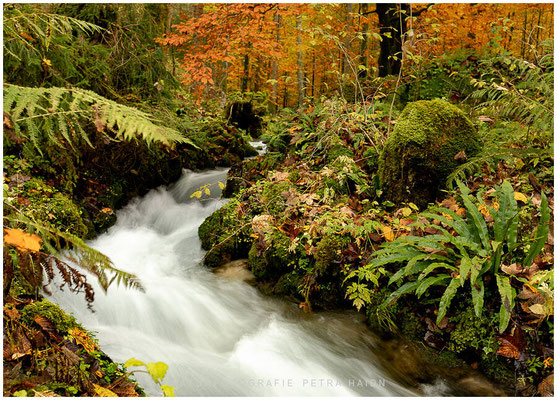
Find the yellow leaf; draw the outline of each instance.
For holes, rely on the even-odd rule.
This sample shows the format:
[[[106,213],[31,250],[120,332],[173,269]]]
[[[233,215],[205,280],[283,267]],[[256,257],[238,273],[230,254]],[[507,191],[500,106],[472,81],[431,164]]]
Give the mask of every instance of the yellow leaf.
[[[20,248],[24,250],[34,251],[35,252],[40,250],[41,244],[41,238],[35,235],[26,233],[19,229],[4,229],[4,243],[10,244]]]
[[[78,328],[71,328],[68,332],[75,340],[78,344],[82,345],[85,350],[89,353],[94,352],[98,347],[89,336],[88,333]]]
[[[394,233],[391,227],[384,225],[382,225],[382,228],[383,234],[386,240],[389,241],[389,242],[394,240]]]
[[[210,190],[208,188],[204,188],[206,189],[204,190],[206,195],[210,195]]]
[[[412,212],[412,211],[409,207],[406,207],[402,208],[402,213],[404,217],[408,217]]]
[[[478,208],[482,215],[486,217],[489,216],[489,211],[485,205],[481,204],[478,207]]]
[[[161,388],[165,397],[175,397],[174,390],[176,388],[166,385],[161,385]]]
[[[527,203],[528,201],[527,197],[522,193],[518,192],[514,192],[514,196],[515,200],[520,201],[524,202],[522,203]]]
[[[543,305],[541,304],[534,304],[530,306],[529,305],[529,309],[532,313],[540,315],[544,315],[545,314]]]
[[[221,190],[224,189],[225,185],[221,182],[219,181],[218,183],[219,187]]]
[[[100,397],[118,397],[118,395],[112,391],[99,385],[95,384],[93,384],[96,395]]]
[[[191,198],[195,197],[197,198],[201,198],[202,194],[202,192],[201,191],[197,191],[193,193],[190,197]]]

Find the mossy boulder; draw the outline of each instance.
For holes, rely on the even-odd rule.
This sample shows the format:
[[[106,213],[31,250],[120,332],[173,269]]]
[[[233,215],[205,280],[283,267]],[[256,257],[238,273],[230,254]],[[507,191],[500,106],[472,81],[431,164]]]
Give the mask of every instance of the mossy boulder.
[[[479,136],[474,126],[463,112],[455,106],[443,100],[424,101],[411,103],[403,110],[391,135],[387,140],[380,160],[379,171],[386,199],[396,203],[411,202],[423,207],[436,199],[447,177],[464,159],[472,157],[480,151],[482,144]]]
[[[25,207],[25,212],[37,221],[53,225],[62,231],[70,233],[79,237],[87,237],[88,229],[84,221],[82,215],[83,211],[70,197],[58,191],[38,178],[33,178],[24,184],[24,189],[28,195],[29,203]]]
[[[231,261],[242,258],[247,258],[248,252],[251,245],[251,239],[249,236],[249,227],[245,225],[243,229],[238,229],[241,224],[247,225],[242,222],[235,211],[236,203],[230,202],[212,214],[202,223],[198,229],[198,234],[201,241],[202,248],[208,251],[204,259],[204,263],[209,267],[214,268]]]
[[[45,299],[31,303],[24,307],[21,312],[21,320],[23,324],[29,327],[33,324],[34,318],[38,315],[48,318],[56,328],[56,329],[62,333],[67,333],[70,329],[78,327],[83,329],[77,322],[73,316],[66,313],[57,305]]]

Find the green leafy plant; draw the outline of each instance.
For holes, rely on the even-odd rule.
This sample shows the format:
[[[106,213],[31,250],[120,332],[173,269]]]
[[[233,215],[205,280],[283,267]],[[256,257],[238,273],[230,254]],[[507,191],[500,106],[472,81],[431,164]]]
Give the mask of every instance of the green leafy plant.
[[[195,146],[192,142],[175,130],[161,126],[149,114],[129,106],[122,105],[98,95],[91,91],[81,89],[49,88],[32,88],[6,84],[3,89],[4,97],[3,106],[5,111],[9,116],[16,134],[30,141],[37,150],[42,154],[42,146],[49,144],[63,148],[64,141],[75,149],[79,139],[92,146],[89,136],[83,127],[87,122],[95,125],[97,133],[111,131],[116,132],[116,140],[130,140],[141,138],[149,142],[159,142],[166,145],[176,142],[188,143]]]
[[[503,262],[507,264],[519,260],[527,268],[541,251],[548,235],[550,213],[546,196],[542,192],[541,217],[534,239],[525,256],[520,259],[527,242],[518,240],[518,217],[519,213],[512,186],[506,180],[496,191],[497,204],[487,205],[480,194],[476,195],[479,205],[475,204],[468,188],[458,180],[462,201],[465,207],[466,218],[445,207],[435,207],[419,215],[428,222],[418,222],[412,225],[417,228],[433,228],[440,233],[423,236],[401,236],[391,242],[387,242],[382,249],[374,253],[374,257],[370,263],[351,272],[346,279],[358,278],[348,288],[347,295],[358,308],[369,301],[370,291],[367,282],[379,287],[379,278],[388,277],[388,286],[396,284],[398,288],[393,291],[379,308],[386,308],[401,296],[412,293],[420,299],[426,292],[436,296],[433,287],[445,288],[439,300],[437,324],[444,318],[455,295],[467,282],[476,316],[481,316],[485,298],[484,275],[490,275],[494,278],[501,301],[499,316],[499,331],[504,332],[509,323],[516,295],[509,276],[500,272],[500,266]],[[493,217],[493,227],[488,227],[481,210]],[[400,265],[396,273],[389,273],[387,265]]]
[[[21,232],[21,240],[11,240],[15,243],[4,243],[4,294],[9,293],[10,286],[16,274],[21,275],[32,287],[37,288],[44,287],[53,280],[55,268],[59,273],[64,283],[74,292],[84,292],[87,301],[90,305],[94,298],[93,290],[86,277],[75,267],[71,263],[96,277],[102,289],[106,291],[111,284],[115,282],[124,286],[142,290],[141,284],[135,275],[117,269],[107,256],[89,246],[80,238],[67,232],[63,232],[53,226],[38,222],[28,217],[16,209],[16,213],[4,216],[4,228],[12,227],[13,231]],[[35,245],[26,245],[24,234],[36,241]],[[30,234],[23,233],[19,228],[22,228]]]
[[[135,366],[141,367],[145,367],[147,371],[137,370],[130,373],[139,372],[145,372],[149,374],[155,383],[159,385],[163,393],[164,397],[174,397],[174,389],[176,388],[162,383],[168,369],[168,365],[162,362],[151,363],[153,362],[145,363],[134,358],[131,358],[125,362],[124,367],[127,368]]]

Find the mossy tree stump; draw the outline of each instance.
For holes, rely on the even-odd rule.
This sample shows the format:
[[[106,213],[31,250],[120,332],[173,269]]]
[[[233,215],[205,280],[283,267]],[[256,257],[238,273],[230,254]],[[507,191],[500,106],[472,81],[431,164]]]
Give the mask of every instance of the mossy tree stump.
[[[386,199],[397,203],[412,202],[422,208],[436,199],[449,174],[464,160],[477,154],[482,146],[477,130],[464,113],[454,105],[441,100],[419,101],[410,104],[403,110],[391,135],[387,140],[380,159],[379,172]]]

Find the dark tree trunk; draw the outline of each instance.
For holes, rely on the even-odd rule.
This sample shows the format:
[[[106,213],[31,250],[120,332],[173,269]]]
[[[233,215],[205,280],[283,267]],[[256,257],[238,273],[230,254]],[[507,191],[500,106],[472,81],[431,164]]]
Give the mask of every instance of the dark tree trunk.
[[[384,3],[376,3],[376,9],[379,19],[379,29],[383,39],[380,43],[380,53],[378,61],[379,69],[379,76],[384,77],[388,75],[395,75],[399,73],[401,67],[402,49],[402,36],[406,31],[406,15],[398,12],[399,10],[408,10],[407,4]],[[385,33],[390,33],[390,37],[384,36]]]
[[[249,76],[249,55],[245,54],[247,55],[244,55],[243,68],[243,75],[241,78],[241,92],[244,93],[248,90]]]

